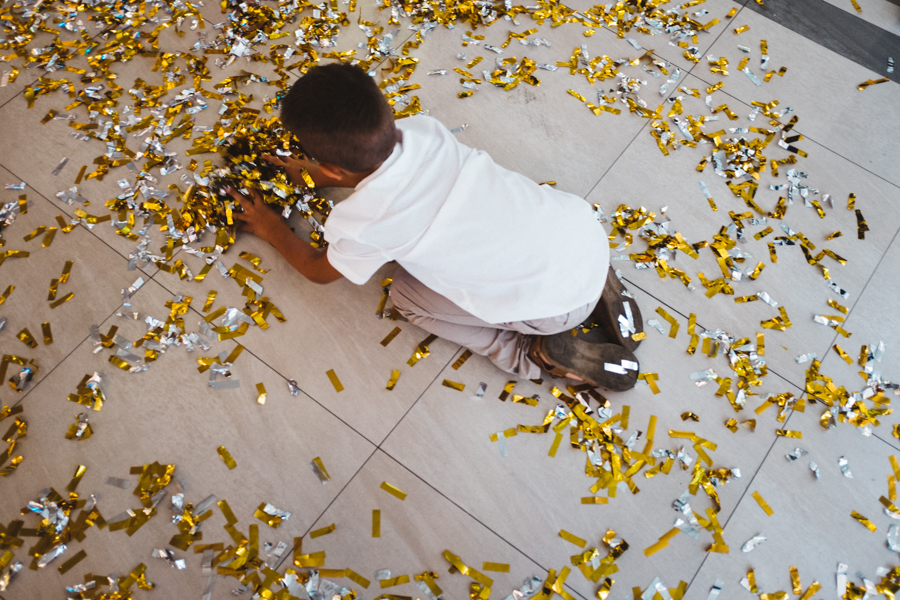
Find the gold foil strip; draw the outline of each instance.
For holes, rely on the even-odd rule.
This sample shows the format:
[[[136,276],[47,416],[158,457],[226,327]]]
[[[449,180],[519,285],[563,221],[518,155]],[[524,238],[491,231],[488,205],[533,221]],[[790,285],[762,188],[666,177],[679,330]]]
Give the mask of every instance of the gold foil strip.
[[[229,452],[224,445],[217,447],[217,452],[228,468],[230,470],[235,469],[237,465],[231,454]]]
[[[256,400],[258,404],[262,405],[266,404],[267,394],[264,384],[260,382],[256,384],[257,393],[258,395]]]
[[[871,86],[891,81],[887,78],[880,78],[882,79],[874,80],[870,79],[863,82],[856,86],[859,91],[862,91]]]
[[[297,556],[294,559],[295,566],[302,567],[320,567],[324,565],[326,557],[325,551],[318,552]]]
[[[510,571],[510,564],[491,562],[483,562],[482,571],[489,571],[507,573]]]
[[[875,532],[877,528],[871,521],[862,515],[855,511],[851,511],[851,516],[864,526],[871,532]]]
[[[16,334],[16,337],[25,344],[31,348],[37,348],[38,344],[30,332],[26,327]]]
[[[380,342],[382,346],[387,347],[390,343],[401,331],[400,327],[396,327]]]
[[[752,496],[766,514],[767,516],[771,516],[774,512],[761,495],[758,491],[754,491]]]
[[[408,574],[399,576],[379,581],[381,589],[392,587],[405,584],[410,582],[410,578]]]
[[[372,512],[372,538],[381,538],[381,511],[375,508]]]
[[[72,479],[66,487],[66,491],[71,493],[75,492],[83,477],[86,471],[87,466],[83,465],[79,465],[76,469]]]
[[[466,349],[460,356],[451,366],[454,370],[458,370],[473,354],[471,350]]]
[[[678,534],[680,530],[676,528],[672,528],[655,543],[644,550],[645,556],[649,557],[668,546],[669,541]]]
[[[57,231],[57,227],[50,226],[47,230],[42,241],[41,245],[45,248],[50,247]]]
[[[330,534],[336,530],[336,524],[331,524],[331,525],[315,530],[310,533],[310,538],[315,539],[322,536]]]
[[[420,360],[430,355],[429,345],[437,339],[437,336],[432,334],[427,337],[419,344],[408,362],[408,366],[413,366]]]
[[[310,465],[314,472],[323,484],[327,483],[331,478],[320,457],[316,457],[311,461]]]
[[[407,497],[407,494],[403,492],[398,488],[385,481],[381,484],[380,488],[385,491],[389,493],[397,498],[402,501]]]
[[[8,286],[4,292],[0,296],[0,305],[2,305],[9,297],[15,288],[13,285],[8,285]]]
[[[598,497],[595,496],[591,497],[581,497],[581,504],[590,505],[607,504],[609,499],[602,497]]]
[[[207,313],[210,311],[215,301],[218,292],[214,290],[209,292],[208,296],[202,309],[202,312]]]
[[[54,309],[58,307],[69,300],[74,296],[74,292],[70,292],[63,297],[50,303],[49,308]]]
[[[82,549],[76,554],[60,566],[58,570],[60,574],[64,574],[70,570],[85,558],[87,557],[86,551]]]
[[[330,370],[325,373],[328,377],[336,392],[339,393],[344,390],[344,388],[341,382],[333,369]]]
[[[399,379],[401,372],[397,369],[393,370],[390,378],[385,388],[390,391],[394,390],[395,386]]]
[[[852,365],[854,361],[839,345],[835,343],[832,348],[848,365]]]
[[[582,548],[586,546],[587,542],[581,538],[571,533],[564,530],[560,530],[559,536],[569,542]]]
[[[800,600],[811,600],[814,595],[821,589],[821,584],[816,580],[811,584],[799,599]]]
[[[782,429],[776,429],[776,435],[778,436],[791,438],[798,439],[802,439],[802,432]]]
[[[456,382],[445,379],[442,381],[442,385],[460,392],[464,391],[465,387],[463,383]]]
[[[750,29],[750,25],[744,25],[734,29],[734,33],[735,35],[739,35],[744,32]]]

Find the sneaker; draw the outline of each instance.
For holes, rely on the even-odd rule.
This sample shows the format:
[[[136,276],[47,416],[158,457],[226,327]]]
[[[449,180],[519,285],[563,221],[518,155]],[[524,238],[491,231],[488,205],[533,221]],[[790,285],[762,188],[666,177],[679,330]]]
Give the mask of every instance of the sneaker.
[[[597,326],[586,334],[579,334],[579,338],[590,343],[610,343],[617,344],[632,352],[639,346],[641,340],[634,340],[632,335],[643,332],[643,321],[641,313],[634,299],[624,295],[626,288],[610,266],[606,283],[600,299],[586,322]],[[634,333],[629,331],[630,326],[634,328]],[[623,325],[626,330],[623,334]]]
[[[556,377],[566,377],[586,382],[595,387],[601,387],[614,391],[625,391],[635,386],[639,369],[639,365],[636,357],[621,345],[608,343],[591,343],[573,336],[568,331],[548,336],[536,336],[532,339],[528,354],[529,358],[549,374]]]

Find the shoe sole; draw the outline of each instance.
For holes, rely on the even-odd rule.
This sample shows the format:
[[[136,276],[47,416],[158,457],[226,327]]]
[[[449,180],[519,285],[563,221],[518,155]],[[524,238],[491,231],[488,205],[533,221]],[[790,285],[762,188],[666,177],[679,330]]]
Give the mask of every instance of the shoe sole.
[[[623,336],[619,327],[618,316],[626,314],[622,305],[627,302],[631,309],[636,333],[643,332],[643,318],[635,300],[621,294],[626,289],[610,266],[605,287],[598,303],[591,315],[591,319],[601,330],[601,336],[623,347],[630,352],[634,352],[640,344],[640,340],[636,341],[629,336]]]
[[[620,366],[623,359],[638,364],[637,358],[628,350],[618,344],[591,343],[583,341],[566,332],[549,336],[541,336],[539,344],[540,353],[547,358],[552,365],[582,379],[594,387],[601,387],[614,391],[625,391],[635,386],[639,370],[626,370],[625,374],[611,372],[604,367],[608,363]]]

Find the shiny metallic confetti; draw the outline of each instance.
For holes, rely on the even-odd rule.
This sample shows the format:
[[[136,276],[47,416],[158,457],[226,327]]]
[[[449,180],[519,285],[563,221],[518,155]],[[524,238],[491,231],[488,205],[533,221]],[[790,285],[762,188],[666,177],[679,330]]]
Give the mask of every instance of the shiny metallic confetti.
[[[760,535],[756,535],[746,542],[742,547],[742,552],[750,552],[756,548],[768,539],[764,536]]]

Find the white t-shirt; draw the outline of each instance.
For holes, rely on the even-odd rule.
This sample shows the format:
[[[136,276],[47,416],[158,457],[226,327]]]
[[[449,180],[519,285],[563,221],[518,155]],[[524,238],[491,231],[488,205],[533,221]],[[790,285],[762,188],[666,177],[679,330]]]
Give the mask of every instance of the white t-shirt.
[[[394,260],[425,285],[486,322],[501,323],[561,316],[599,297],[609,268],[609,247],[606,233],[585,199],[538,184],[523,175],[500,167],[484,152],[462,145],[436,118],[413,116],[396,122],[403,136],[388,159],[373,173],[357,185],[353,194],[335,206],[324,226],[329,263],[350,281],[363,285],[384,263]]]

